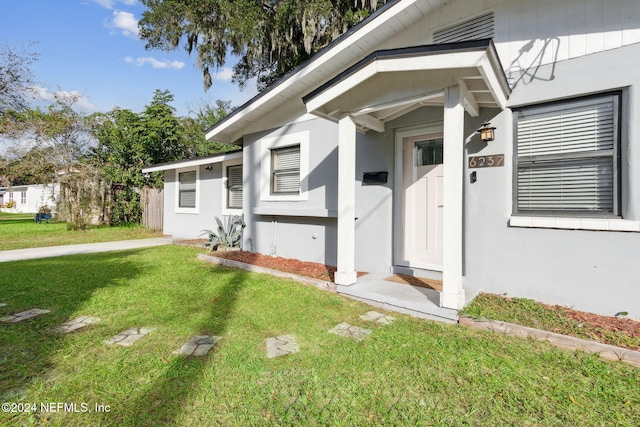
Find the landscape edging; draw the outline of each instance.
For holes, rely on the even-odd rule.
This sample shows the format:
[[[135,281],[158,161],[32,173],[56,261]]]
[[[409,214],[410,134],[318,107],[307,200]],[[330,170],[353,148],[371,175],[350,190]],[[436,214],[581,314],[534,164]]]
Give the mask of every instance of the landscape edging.
[[[459,324],[465,326],[488,331],[504,333],[510,335],[522,337],[526,338],[530,337],[549,342],[556,347],[572,350],[579,350],[591,353],[597,353],[602,357],[609,360],[622,361],[640,368],[640,352],[624,348],[596,342],[586,340],[574,337],[505,322],[487,319],[475,319],[466,315],[459,315]]]
[[[198,254],[197,258],[201,260],[216,264],[237,268],[257,273],[267,274],[278,277],[290,279],[304,284],[313,286],[321,290],[330,292],[337,293],[337,289],[335,283],[307,277],[268,268],[245,263],[204,254]]]

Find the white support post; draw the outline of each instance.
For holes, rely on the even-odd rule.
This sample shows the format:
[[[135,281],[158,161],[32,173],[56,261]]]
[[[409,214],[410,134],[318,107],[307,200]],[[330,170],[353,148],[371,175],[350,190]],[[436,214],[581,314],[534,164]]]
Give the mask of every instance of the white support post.
[[[356,283],[357,277],[355,269],[355,190],[356,124],[352,117],[347,116],[339,120],[338,163],[338,209],[337,232],[337,270],[335,274],[335,283],[339,285],[350,285]]]
[[[462,248],[463,205],[464,137],[464,107],[460,89],[456,86],[448,88],[445,92],[443,134],[444,144],[444,156],[443,160],[444,174],[443,190],[444,194],[443,207],[444,226],[443,235],[443,288],[440,298],[440,305],[447,308],[460,309],[464,306],[465,300],[462,285]]]

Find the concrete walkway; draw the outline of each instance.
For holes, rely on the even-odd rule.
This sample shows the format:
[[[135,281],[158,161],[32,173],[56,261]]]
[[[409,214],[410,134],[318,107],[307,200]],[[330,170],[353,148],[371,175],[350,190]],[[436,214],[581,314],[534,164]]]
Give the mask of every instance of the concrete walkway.
[[[0,251],[0,262],[5,262],[54,257],[81,254],[103,252],[142,248],[172,244],[171,238],[150,238],[148,239],[142,239],[95,243],[35,248],[30,248],[4,251]]]

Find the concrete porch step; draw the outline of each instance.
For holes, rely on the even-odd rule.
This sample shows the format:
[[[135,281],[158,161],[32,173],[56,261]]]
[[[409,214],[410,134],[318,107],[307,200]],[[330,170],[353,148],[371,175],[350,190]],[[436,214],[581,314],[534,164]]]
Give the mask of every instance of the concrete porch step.
[[[435,290],[417,287],[405,284],[400,284],[383,280],[390,275],[373,273],[359,278],[357,283],[349,286],[337,285],[337,292],[377,307],[407,314],[417,317],[450,323],[458,323],[458,314],[457,310],[439,307],[439,292]]]

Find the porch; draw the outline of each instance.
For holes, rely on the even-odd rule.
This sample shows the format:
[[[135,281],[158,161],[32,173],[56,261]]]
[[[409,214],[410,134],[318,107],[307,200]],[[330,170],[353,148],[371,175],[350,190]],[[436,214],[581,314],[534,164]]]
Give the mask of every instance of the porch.
[[[455,319],[456,310],[464,306],[463,228],[465,151],[465,117],[479,117],[481,108],[505,108],[509,88],[493,44],[489,39],[440,45],[428,45],[375,52],[304,97],[307,112],[338,123],[337,271],[334,279],[340,293],[425,314]],[[357,278],[355,267],[355,243],[356,205],[354,176],[356,171],[356,133],[378,132],[395,134],[394,219],[394,265],[442,271],[443,292],[416,289],[388,282],[378,275]],[[401,130],[388,127],[388,123],[423,107],[442,107],[442,118],[436,123],[426,123],[418,129]],[[438,153],[433,161],[421,162],[412,157],[421,148]],[[428,243],[408,253],[405,242],[423,238],[429,229]],[[406,190],[419,187],[436,190],[410,193]],[[436,171],[428,178],[427,171]],[[418,173],[414,167],[422,168]]]
[[[374,306],[389,310],[411,315],[415,317],[451,323],[458,323],[458,310],[440,307],[440,292],[436,290],[404,284],[396,283],[386,280],[392,273],[370,273],[360,277],[353,285],[336,285],[337,292]]]

